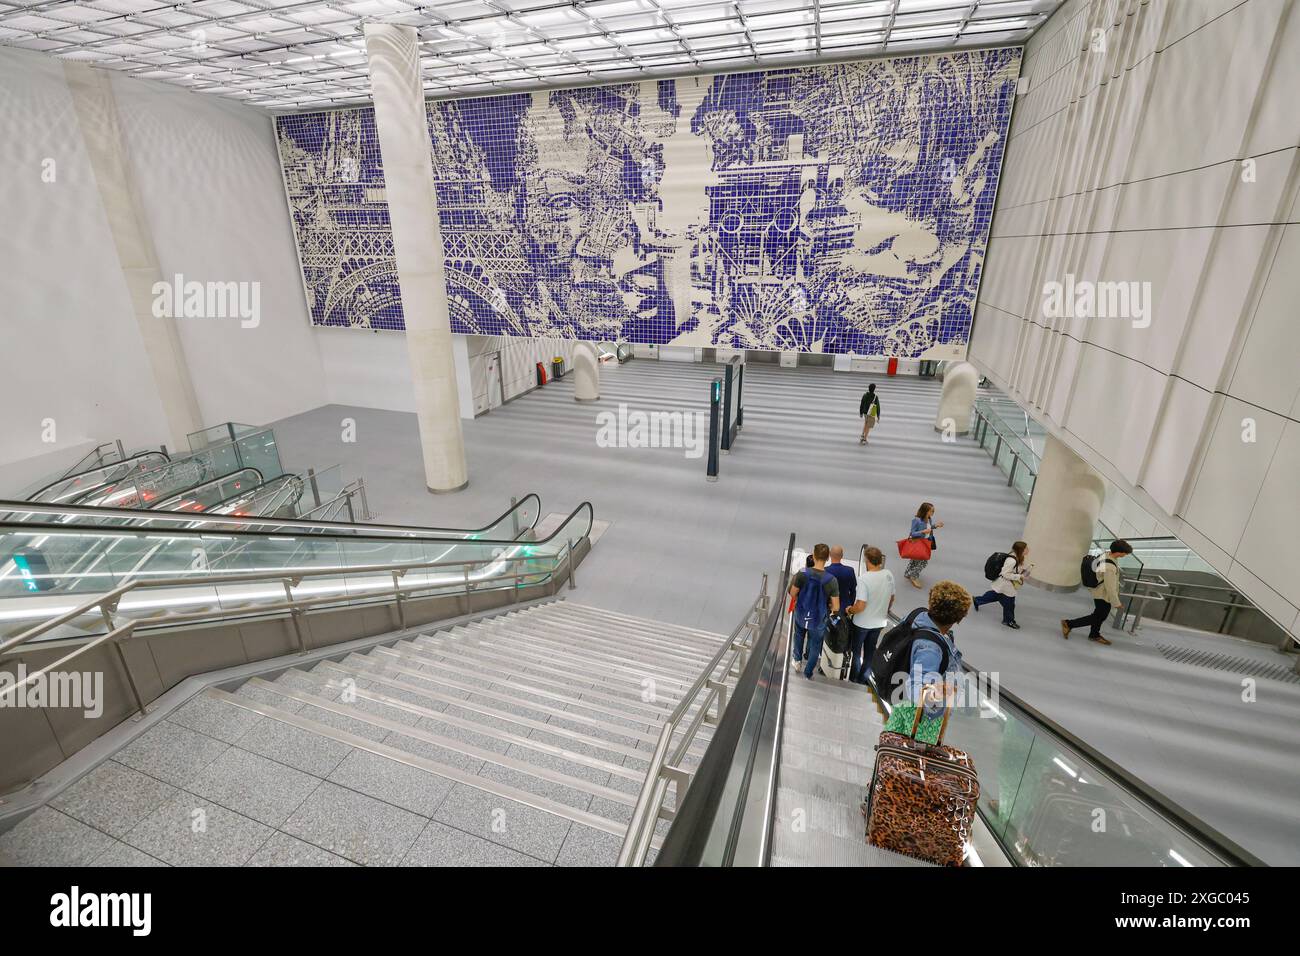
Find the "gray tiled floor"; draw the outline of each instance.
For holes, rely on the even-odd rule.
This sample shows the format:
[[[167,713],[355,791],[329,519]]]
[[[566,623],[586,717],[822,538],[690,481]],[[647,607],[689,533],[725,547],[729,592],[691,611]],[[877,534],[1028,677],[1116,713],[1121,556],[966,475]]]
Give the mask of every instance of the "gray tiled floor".
[[[425,827],[426,818],[326,781],[297,809],[282,827],[283,831],[362,865],[377,866],[394,865],[400,861]]]

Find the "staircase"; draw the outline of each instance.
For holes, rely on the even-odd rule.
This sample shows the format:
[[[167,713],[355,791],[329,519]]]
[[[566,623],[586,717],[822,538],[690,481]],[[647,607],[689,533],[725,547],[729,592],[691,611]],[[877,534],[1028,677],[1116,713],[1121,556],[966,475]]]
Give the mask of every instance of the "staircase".
[[[929,864],[865,843],[865,820],[861,812],[875,760],[874,746],[884,725],[872,695],[866,686],[828,678],[819,671],[811,682],[803,677],[802,668],[790,667],[782,741],[771,858],[771,866],[925,866]]]
[[[723,636],[558,601],[418,636],[267,679],[254,677],[232,691],[210,688],[157,723],[0,838],[0,864],[285,865],[613,865],[665,717],[725,640]],[[709,741],[707,724],[684,763],[693,768]],[[655,848],[667,827],[660,822]]]

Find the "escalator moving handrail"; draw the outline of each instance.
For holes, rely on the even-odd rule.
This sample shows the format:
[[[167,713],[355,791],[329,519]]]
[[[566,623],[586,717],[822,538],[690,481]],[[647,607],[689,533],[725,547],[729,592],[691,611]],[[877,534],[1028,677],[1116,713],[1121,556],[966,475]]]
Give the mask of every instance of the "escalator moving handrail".
[[[160,450],[152,451],[146,450],[127,457],[119,461],[105,465],[100,465],[77,473],[69,474],[48,483],[30,494],[24,503],[35,504],[50,504],[45,502],[35,502],[33,499],[60,484],[71,481],[94,472],[124,465],[138,458],[149,456],[160,456],[165,461],[170,462],[170,456]],[[16,503],[6,501],[1,503]]]
[[[217,485],[233,479],[246,472],[252,472],[257,480],[257,487],[267,483],[263,473],[257,468],[253,466],[244,466],[233,471],[217,477],[206,479],[188,487],[172,493],[163,498],[163,503],[170,503],[174,499],[190,495],[208,486]],[[140,509],[123,509],[126,510],[136,510],[154,512],[155,508],[144,508]],[[187,512],[165,512],[160,508],[156,510],[162,513],[186,514]],[[201,513],[188,512],[193,515]]]
[[[490,529],[501,522],[531,499],[537,502],[537,517],[520,532],[534,528],[541,515],[540,497],[535,493],[529,493],[488,524],[478,529],[441,528],[411,525],[394,525],[348,522],[321,522],[310,520],[202,514],[198,516],[191,512],[155,511],[144,512],[138,509],[101,508],[82,506],[47,506],[43,503],[20,502],[0,500],[0,513],[28,514],[43,510],[94,517],[120,517],[139,520],[146,515],[152,520],[172,518],[188,523],[198,520],[215,524],[283,526],[293,530],[284,533],[299,533],[312,528],[339,528],[378,533],[372,535],[360,534],[361,537],[383,537],[378,532],[409,535],[413,541],[423,537],[473,534]],[[283,532],[242,530],[221,528],[219,533],[270,536]],[[59,529],[103,531],[102,525],[59,524]],[[319,537],[350,538],[354,535],[320,532]],[[0,521],[0,527],[16,522]],[[490,543],[493,539],[475,539]]]

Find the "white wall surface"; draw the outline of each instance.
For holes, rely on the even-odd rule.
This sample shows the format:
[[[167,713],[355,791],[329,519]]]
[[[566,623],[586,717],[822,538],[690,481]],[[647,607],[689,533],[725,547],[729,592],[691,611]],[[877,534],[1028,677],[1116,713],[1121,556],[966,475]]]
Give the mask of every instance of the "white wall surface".
[[[72,464],[79,450],[116,437],[137,446],[164,441],[165,423],[153,397],[152,380],[111,236],[59,61],[33,54],[0,49],[0,342],[0,381],[4,382],[5,404],[0,429],[0,493],[13,492],[49,471]],[[44,419],[53,419],[55,442],[44,442]],[[42,181],[45,160],[53,160],[54,182]]]
[[[1300,85],[1300,13],[1286,0],[1069,0],[1029,42],[1022,72],[1029,82],[1015,109],[970,352],[971,359],[1086,460],[1140,502],[1276,620],[1296,634],[1300,602],[1300,513],[1295,496],[1300,463],[1300,328],[1294,319],[1300,294],[1300,119],[1294,104]],[[1151,324],[1144,329],[1125,319],[1047,318],[1042,307],[1045,282],[1064,282],[1068,273],[1078,280],[1151,282]]]
[[[271,118],[264,112],[219,97],[197,95],[171,85],[139,81],[115,73],[113,86],[135,175],[164,278],[180,273],[188,280],[259,283],[261,320],[247,329],[235,318],[180,319],[177,323],[205,424],[233,421],[261,424],[324,405],[327,392],[299,278],[296,251],[288,216]]]
[[[135,447],[166,442],[165,425],[95,179],[59,60],[30,53],[0,48],[0,270],[0,380],[5,381],[9,404],[0,429],[0,492],[10,492],[75,458],[76,450],[118,438]],[[241,328],[238,320],[179,319],[184,352],[205,422],[267,422],[325,404],[328,391],[306,309],[288,218],[270,117],[262,111],[168,86],[113,75],[112,84],[124,130],[126,152],[164,276],[180,272],[188,279],[260,282],[261,318],[257,328]],[[57,442],[42,442],[42,421],[55,419]],[[55,182],[42,182],[44,160],[54,160]]]

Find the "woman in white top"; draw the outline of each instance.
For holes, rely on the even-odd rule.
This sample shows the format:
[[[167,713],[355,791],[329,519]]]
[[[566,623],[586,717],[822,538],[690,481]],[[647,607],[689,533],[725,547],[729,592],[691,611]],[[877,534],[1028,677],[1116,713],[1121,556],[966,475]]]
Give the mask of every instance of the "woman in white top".
[[[982,605],[997,601],[1002,605],[1003,613],[1002,625],[1014,629],[1020,629],[1015,620],[1015,605],[1016,591],[1022,586],[1023,580],[1029,572],[1027,561],[1028,545],[1023,541],[1015,541],[1012,546],[1012,552],[1006,557],[998,577],[994,580],[990,589],[973,600],[973,605],[977,612]]]

